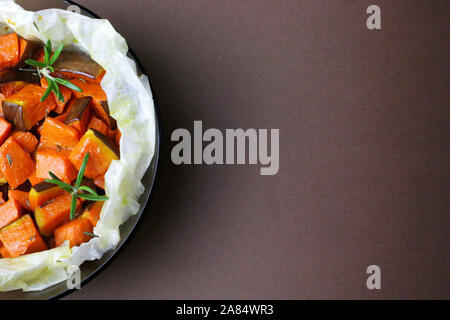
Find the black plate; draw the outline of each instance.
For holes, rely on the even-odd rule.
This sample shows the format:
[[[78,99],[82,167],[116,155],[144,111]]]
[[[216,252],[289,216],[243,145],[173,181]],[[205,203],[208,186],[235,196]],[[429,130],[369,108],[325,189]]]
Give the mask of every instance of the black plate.
[[[142,181],[145,187],[145,191],[140,200],[140,209],[138,213],[127,220],[120,228],[121,240],[115,249],[107,252],[100,259],[83,263],[81,267],[81,278],[83,286],[101,272],[121,251],[136,229],[141,219],[153,189],[156,180],[158,164],[160,148],[160,138],[161,126],[160,119],[155,97],[153,96],[155,107],[156,133],[156,145],[154,157]],[[72,292],[74,290],[68,290],[65,282],[61,283],[42,291],[32,292],[24,292],[20,290],[0,293],[0,300],[42,299],[46,299],[59,298]],[[71,5],[76,5],[80,8],[83,15],[95,18],[101,18],[91,11],[71,1],[53,0],[18,0],[15,2],[27,10],[36,11],[51,8],[67,9]],[[128,56],[136,62],[139,75],[146,73],[136,56],[130,48]]]

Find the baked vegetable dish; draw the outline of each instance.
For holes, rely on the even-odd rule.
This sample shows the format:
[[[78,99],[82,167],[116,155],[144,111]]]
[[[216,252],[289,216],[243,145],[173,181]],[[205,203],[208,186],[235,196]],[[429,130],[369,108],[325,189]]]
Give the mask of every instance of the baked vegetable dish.
[[[145,75],[138,76],[134,61],[127,57],[128,48],[124,39],[118,34],[107,20],[89,18],[70,11],[51,9],[36,12],[26,11],[11,0],[0,0],[0,266],[0,291],[18,290],[31,291],[42,290],[65,280],[85,261],[101,258],[104,253],[115,248],[120,240],[120,225],[140,210],[139,197],[146,191],[141,181],[155,153],[155,122],[154,107],[148,80]]]
[[[0,97],[2,106],[0,124],[0,255],[5,259],[56,247],[68,240],[71,247],[79,245],[94,237],[93,229],[98,221],[103,201],[108,200],[104,195],[104,176],[112,161],[119,159],[120,131],[110,114],[106,95],[99,83],[106,72],[103,68],[83,53],[65,51],[62,43],[53,53],[50,39],[45,45],[36,41],[29,41],[13,33],[0,36]]]

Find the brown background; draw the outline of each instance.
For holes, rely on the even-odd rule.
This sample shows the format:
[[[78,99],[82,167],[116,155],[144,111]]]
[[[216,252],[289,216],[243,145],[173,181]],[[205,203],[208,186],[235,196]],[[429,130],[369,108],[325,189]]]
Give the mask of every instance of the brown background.
[[[135,236],[118,258],[99,276],[70,298],[228,299],[379,298],[450,298],[449,268],[450,264],[449,221],[449,107],[450,1],[372,1],[154,0],[139,1],[101,0],[79,0],[80,4],[109,19],[136,52],[150,76],[160,107],[164,130],[160,176],[152,201]],[[170,161],[170,133],[178,127],[192,129],[194,120],[203,120],[204,128],[280,128],[280,173],[275,176],[260,176],[258,166],[173,166]],[[372,3],[382,8],[382,31],[370,31],[365,27],[366,9]],[[382,291],[369,291],[366,287],[366,268],[373,263],[382,268]]]

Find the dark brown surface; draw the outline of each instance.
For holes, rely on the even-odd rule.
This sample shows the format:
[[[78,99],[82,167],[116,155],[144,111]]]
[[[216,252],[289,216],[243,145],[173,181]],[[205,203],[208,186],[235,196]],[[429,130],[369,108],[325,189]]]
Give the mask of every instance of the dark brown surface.
[[[382,10],[382,31],[370,31],[365,27],[366,9],[373,1],[211,1],[161,1],[78,0],[84,5],[106,18],[125,36],[147,69],[159,101],[164,128],[163,147],[159,181],[146,215],[134,238],[113,264],[81,290],[67,297],[72,299],[117,298],[161,299],[260,298],[450,298],[449,267],[449,123],[449,1],[375,1]],[[170,133],[177,128],[192,128],[194,120],[202,120],[205,128],[280,128],[280,173],[276,176],[260,176],[257,166],[173,166],[170,161]],[[367,265],[378,264],[382,270],[382,291],[370,291],[365,287]]]

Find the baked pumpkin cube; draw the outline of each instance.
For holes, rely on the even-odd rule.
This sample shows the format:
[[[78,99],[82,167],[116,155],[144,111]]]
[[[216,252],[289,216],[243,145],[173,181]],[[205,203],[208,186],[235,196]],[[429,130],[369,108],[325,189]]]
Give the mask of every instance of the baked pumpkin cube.
[[[15,190],[11,189],[8,192],[8,197],[9,201],[14,200],[24,209],[27,210],[31,210],[28,199],[29,197],[29,192],[19,190]]]
[[[64,193],[65,191],[58,186],[47,182],[42,182],[37,184],[32,187],[29,193],[28,200],[31,210],[33,210],[51,200]]]
[[[2,252],[2,256],[15,257],[31,253],[47,250],[47,246],[38,231],[30,215],[27,214],[0,230],[0,241],[3,247]]]
[[[53,149],[45,149],[37,151],[36,156],[36,176],[39,178],[48,179],[52,179],[48,172],[50,171],[54,174],[60,179],[66,183],[71,184],[73,180],[75,180],[77,176],[77,173],[73,165],[70,160],[61,153]]]
[[[33,84],[29,84],[13,95],[3,100],[2,105],[3,113],[6,119],[11,122],[16,130],[23,131],[29,131],[33,126],[46,117],[46,115],[56,107],[54,99],[50,98],[45,99],[43,102],[40,101],[46,90],[39,86]]]
[[[44,122],[42,126],[40,134],[41,134],[40,142],[37,150],[49,148],[56,150],[64,155],[68,156],[80,139],[79,132],[74,128],[65,124],[57,119],[48,117]]]
[[[34,152],[36,148],[38,143],[38,139],[30,132],[24,132],[15,130],[11,133],[11,137],[13,137],[20,146],[25,150],[30,153]]]
[[[9,200],[1,205],[0,206],[0,229],[8,225],[19,218],[22,214],[23,210],[21,206],[16,200],[12,199],[13,200]]]
[[[90,154],[88,162],[84,176],[94,179],[105,173],[113,160],[119,160],[119,152],[116,145],[107,137],[101,133],[93,129],[88,129],[70,154],[69,159],[73,163],[77,170],[79,170],[81,166],[86,153]]]
[[[87,219],[91,223],[93,227],[95,227],[100,218],[100,214],[104,203],[105,202],[99,201],[91,203],[87,206],[81,216],[81,218],[83,218]]]
[[[93,227],[87,219],[79,217],[55,229],[54,235],[55,237],[55,245],[59,246],[64,243],[65,240],[69,241],[71,247],[77,246],[85,242],[89,241],[92,237],[84,232],[92,233]]]
[[[47,236],[51,236],[56,228],[66,222],[70,221],[70,213],[71,207],[72,195],[68,193],[65,193],[48,202],[35,209],[35,218],[38,228],[42,235]],[[77,199],[77,212],[81,207],[81,202]]]
[[[19,39],[17,33],[11,33],[9,34],[0,36],[0,71],[7,69],[14,66],[18,63],[19,59],[20,50],[19,45]]]
[[[11,188],[15,188],[23,184],[34,171],[34,163],[31,158],[29,154],[18,144],[14,138],[10,137],[1,145],[0,150],[0,168],[4,177],[5,177],[9,184]]]
[[[0,117],[0,144],[2,144],[9,136],[12,129],[12,125],[6,120],[2,117]]]

